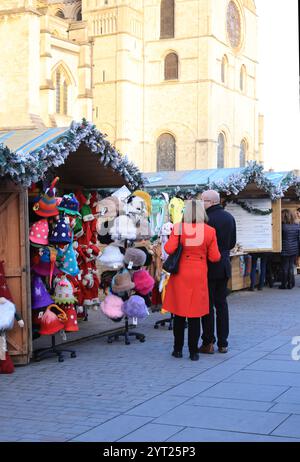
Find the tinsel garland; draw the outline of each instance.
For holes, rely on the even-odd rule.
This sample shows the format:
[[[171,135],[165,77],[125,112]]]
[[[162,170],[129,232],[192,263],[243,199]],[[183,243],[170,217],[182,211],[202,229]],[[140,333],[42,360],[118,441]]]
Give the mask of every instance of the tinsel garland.
[[[252,207],[250,204],[245,201],[237,200],[238,199],[234,199],[226,201],[225,208],[227,204],[232,203],[239,205],[241,208],[251,214],[263,216],[270,215],[272,212],[272,207],[271,209],[263,210]]]
[[[102,133],[92,124],[83,119],[82,122],[72,122],[69,131],[62,136],[38,150],[24,154],[20,149],[16,152],[10,150],[7,146],[0,144],[0,177],[9,177],[16,183],[29,188],[31,184],[43,179],[46,173],[50,168],[57,167],[63,164],[70,153],[77,151],[81,143],[85,144],[91,152],[97,154],[102,165],[109,167],[116,171],[124,178],[127,183],[129,188],[133,190],[142,188],[147,181],[138,168],[124,156],[121,155],[118,150],[107,141]]]

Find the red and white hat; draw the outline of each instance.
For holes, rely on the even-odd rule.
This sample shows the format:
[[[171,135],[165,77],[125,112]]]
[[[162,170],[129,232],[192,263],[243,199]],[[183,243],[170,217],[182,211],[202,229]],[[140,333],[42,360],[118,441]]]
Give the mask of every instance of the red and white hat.
[[[43,245],[48,245],[48,242],[49,228],[47,219],[42,219],[32,224],[29,231],[29,238],[32,243]]]

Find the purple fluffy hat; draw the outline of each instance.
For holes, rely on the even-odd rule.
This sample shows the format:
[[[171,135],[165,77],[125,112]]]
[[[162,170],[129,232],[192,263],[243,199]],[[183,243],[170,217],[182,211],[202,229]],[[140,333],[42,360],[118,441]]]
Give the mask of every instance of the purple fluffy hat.
[[[124,303],[122,308],[125,314],[129,317],[135,317],[141,319],[142,319],[146,318],[149,314],[145,301],[142,297],[137,295],[133,295],[126,301]]]

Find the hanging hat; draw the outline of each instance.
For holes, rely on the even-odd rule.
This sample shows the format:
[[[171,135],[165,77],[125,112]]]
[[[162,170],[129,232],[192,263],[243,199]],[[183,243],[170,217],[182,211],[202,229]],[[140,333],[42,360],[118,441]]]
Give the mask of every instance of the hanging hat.
[[[58,209],[57,209],[55,193],[56,193],[55,186],[59,179],[59,177],[56,177],[52,182],[50,186],[46,191],[41,197],[38,202],[34,204],[33,209],[37,215],[45,217],[49,217],[58,215]]]
[[[133,289],[135,286],[131,279],[130,273],[127,271],[125,271],[116,275],[115,275],[112,281],[112,284],[111,288],[114,293],[121,293],[126,292]]]
[[[169,205],[169,211],[170,219],[173,224],[180,223],[182,220],[184,205],[184,201],[181,199],[177,197],[173,197],[170,202]]]
[[[74,290],[72,285],[68,279],[67,280],[66,276],[62,276],[58,281],[55,287],[54,295],[54,299],[55,303],[60,304],[72,304],[76,302],[78,300],[74,297],[73,290]]]
[[[105,244],[107,245],[113,242],[113,241],[110,235],[110,230],[113,224],[113,222],[112,221],[108,221],[102,222],[99,220],[97,220],[96,227],[97,233],[97,237],[99,241],[101,244]]]
[[[174,226],[173,223],[169,222],[165,223],[164,223],[161,229],[160,234],[160,235],[164,236],[168,236],[170,235],[172,231]]]
[[[146,260],[146,254],[142,250],[135,248],[128,248],[125,253],[124,260],[125,265],[129,268],[127,269],[132,269],[139,268],[145,264]]]
[[[75,276],[79,274],[79,268],[77,262],[76,255],[72,243],[70,243],[65,253],[64,254],[64,258],[60,263],[58,267],[61,271],[71,276]]]
[[[64,328],[65,332],[74,332],[79,331],[78,323],[77,318],[77,313],[75,308],[73,307],[75,306],[71,306],[67,308],[64,308],[67,318],[66,322],[64,324]]]
[[[121,252],[119,247],[112,245],[108,245],[104,250],[102,254],[99,259],[100,263],[113,269],[118,269],[123,266],[124,259],[124,255]]]
[[[82,216],[83,221],[86,222],[94,220],[95,217],[94,216],[92,213],[91,208],[89,205],[85,204],[86,205],[83,205],[80,211]]]
[[[43,245],[47,245],[48,243],[49,228],[47,219],[42,219],[32,224],[29,231],[29,238],[32,243]]]
[[[33,275],[31,282],[31,302],[32,309],[39,309],[47,306],[53,303],[53,301],[40,277],[41,276]]]
[[[141,240],[142,239],[150,239],[153,235],[150,224],[147,218],[145,217],[141,217],[136,223],[136,225],[137,239]]]
[[[113,320],[117,320],[118,321],[122,319],[124,315],[123,310],[122,312],[123,301],[121,298],[115,295],[111,294],[110,294],[105,297],[104,301],[101,302],[100,306],[103,313],[109,318]]]
[[[4,297],[0,297],[0,332],[3,330],[9,330],[13,328],[15,319],[15,312],[16,314],[15,305],[11,301]]]
[[[125,208],[125,211],[126,215],[132,215],[142,217],[142,216],[146,217],[147,215],[147,210],[145,201],[142,198],[134,196],[132,196],[128,198]]]
[[[132,295],[128,300],[124,302],[123,306],[123,310],[125,314],[129,317],[135,317],[141,319],[142,319],[146,318],[149,314],[145,301],[142,297],[137,295]]]
[[[65,195],[62,197],[62,201],[60,203],[59,207],[57,207],[59,211],[62,211],[69,215],[73,215],[82,216],[79,212],[79,203],[74,194],[72,192],[71,194]]]
[[[75,238],[77,239],[83,236],[84,232],[83,230],[82,221],[81,217],[76,217],[76,219],[75,224],[73,229],[74,235]]]
[[[146,256],[146,260],[143,266],[150,266],[152,262],[153,258],[151,254],[145,246],[136,245],[136,247],[135,248],[140,250],[144,252]]]
[[[133,275],[133,280],[135,284],[135,290],[141,294],[141,295],[145,295],[152,291],[152,290],[154,286],[155,282],[152,276],[145,270],[138,270],[140,271],[136,271]]]
[[[148,217],[149,215],[150,217],[152,208],[151,202],[151,198],[150,194],[144,191],[138,190],[137,190],[131,195],[139,197],[143,199],[146,205]]]
[[[106,221],[110,221],[117,217],[120,211],[120,202],[118,198],[114,196],[108,196],[98,202],[96,207],[97,217],[99,221],[99,223]]]
[[[64,217],[59,219],[56,223],[49,239],[49,242],[53,244],[69,244],[72,240],[72,233],[66,219]]]
[[[100,288],[104,291],[111,286],[113,278],[117,273],[117,271],[105,271],[101,274],[100,283]]]
[[[111,237],[114,239],[122,239],[135,240],[136,238],[136,228],[132,220],[132,219],[125,215],[121,215],[116,218],[110,231]]]
[[[64,329],[64,324],[68,318],[65,313],[59,306],[52,304],[46,308],[46,310],[41,318],[39,334],[44,335],[53,335],[60,331]],[[51,311],[52,307],[58,310],[61,313],[57,315]]]

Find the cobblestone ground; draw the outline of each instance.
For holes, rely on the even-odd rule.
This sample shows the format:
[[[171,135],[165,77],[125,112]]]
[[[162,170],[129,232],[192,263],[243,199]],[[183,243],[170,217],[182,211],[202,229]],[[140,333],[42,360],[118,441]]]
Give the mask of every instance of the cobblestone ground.
[[[147,336],[145,344],[135,340],[128,346],[121,339],[109,345],[105,337],[82,341],[73,345],[77,353],[77,358],[65,357],[65,361],[60,363],[54,357],[22,367],[17,367],[13,375],[0,375],[0,441],[130,441],[174,441],[300,441],[300,361],[292,360],[292,338],[300,335],[300,281],[297,277],[297,287],[292,290],[281,291],[275,288],[257,292],[241,292],[232,294],[228,299],[230,306],[231,331],[229,341],[230,349],[227,354],[201,355],[198,363],[189,360],[187,347],[181,360],[170,357],[173,342],[172,333],[165,328],[153,329],[154,322],[163,316],[155,312],[137,327]]]

